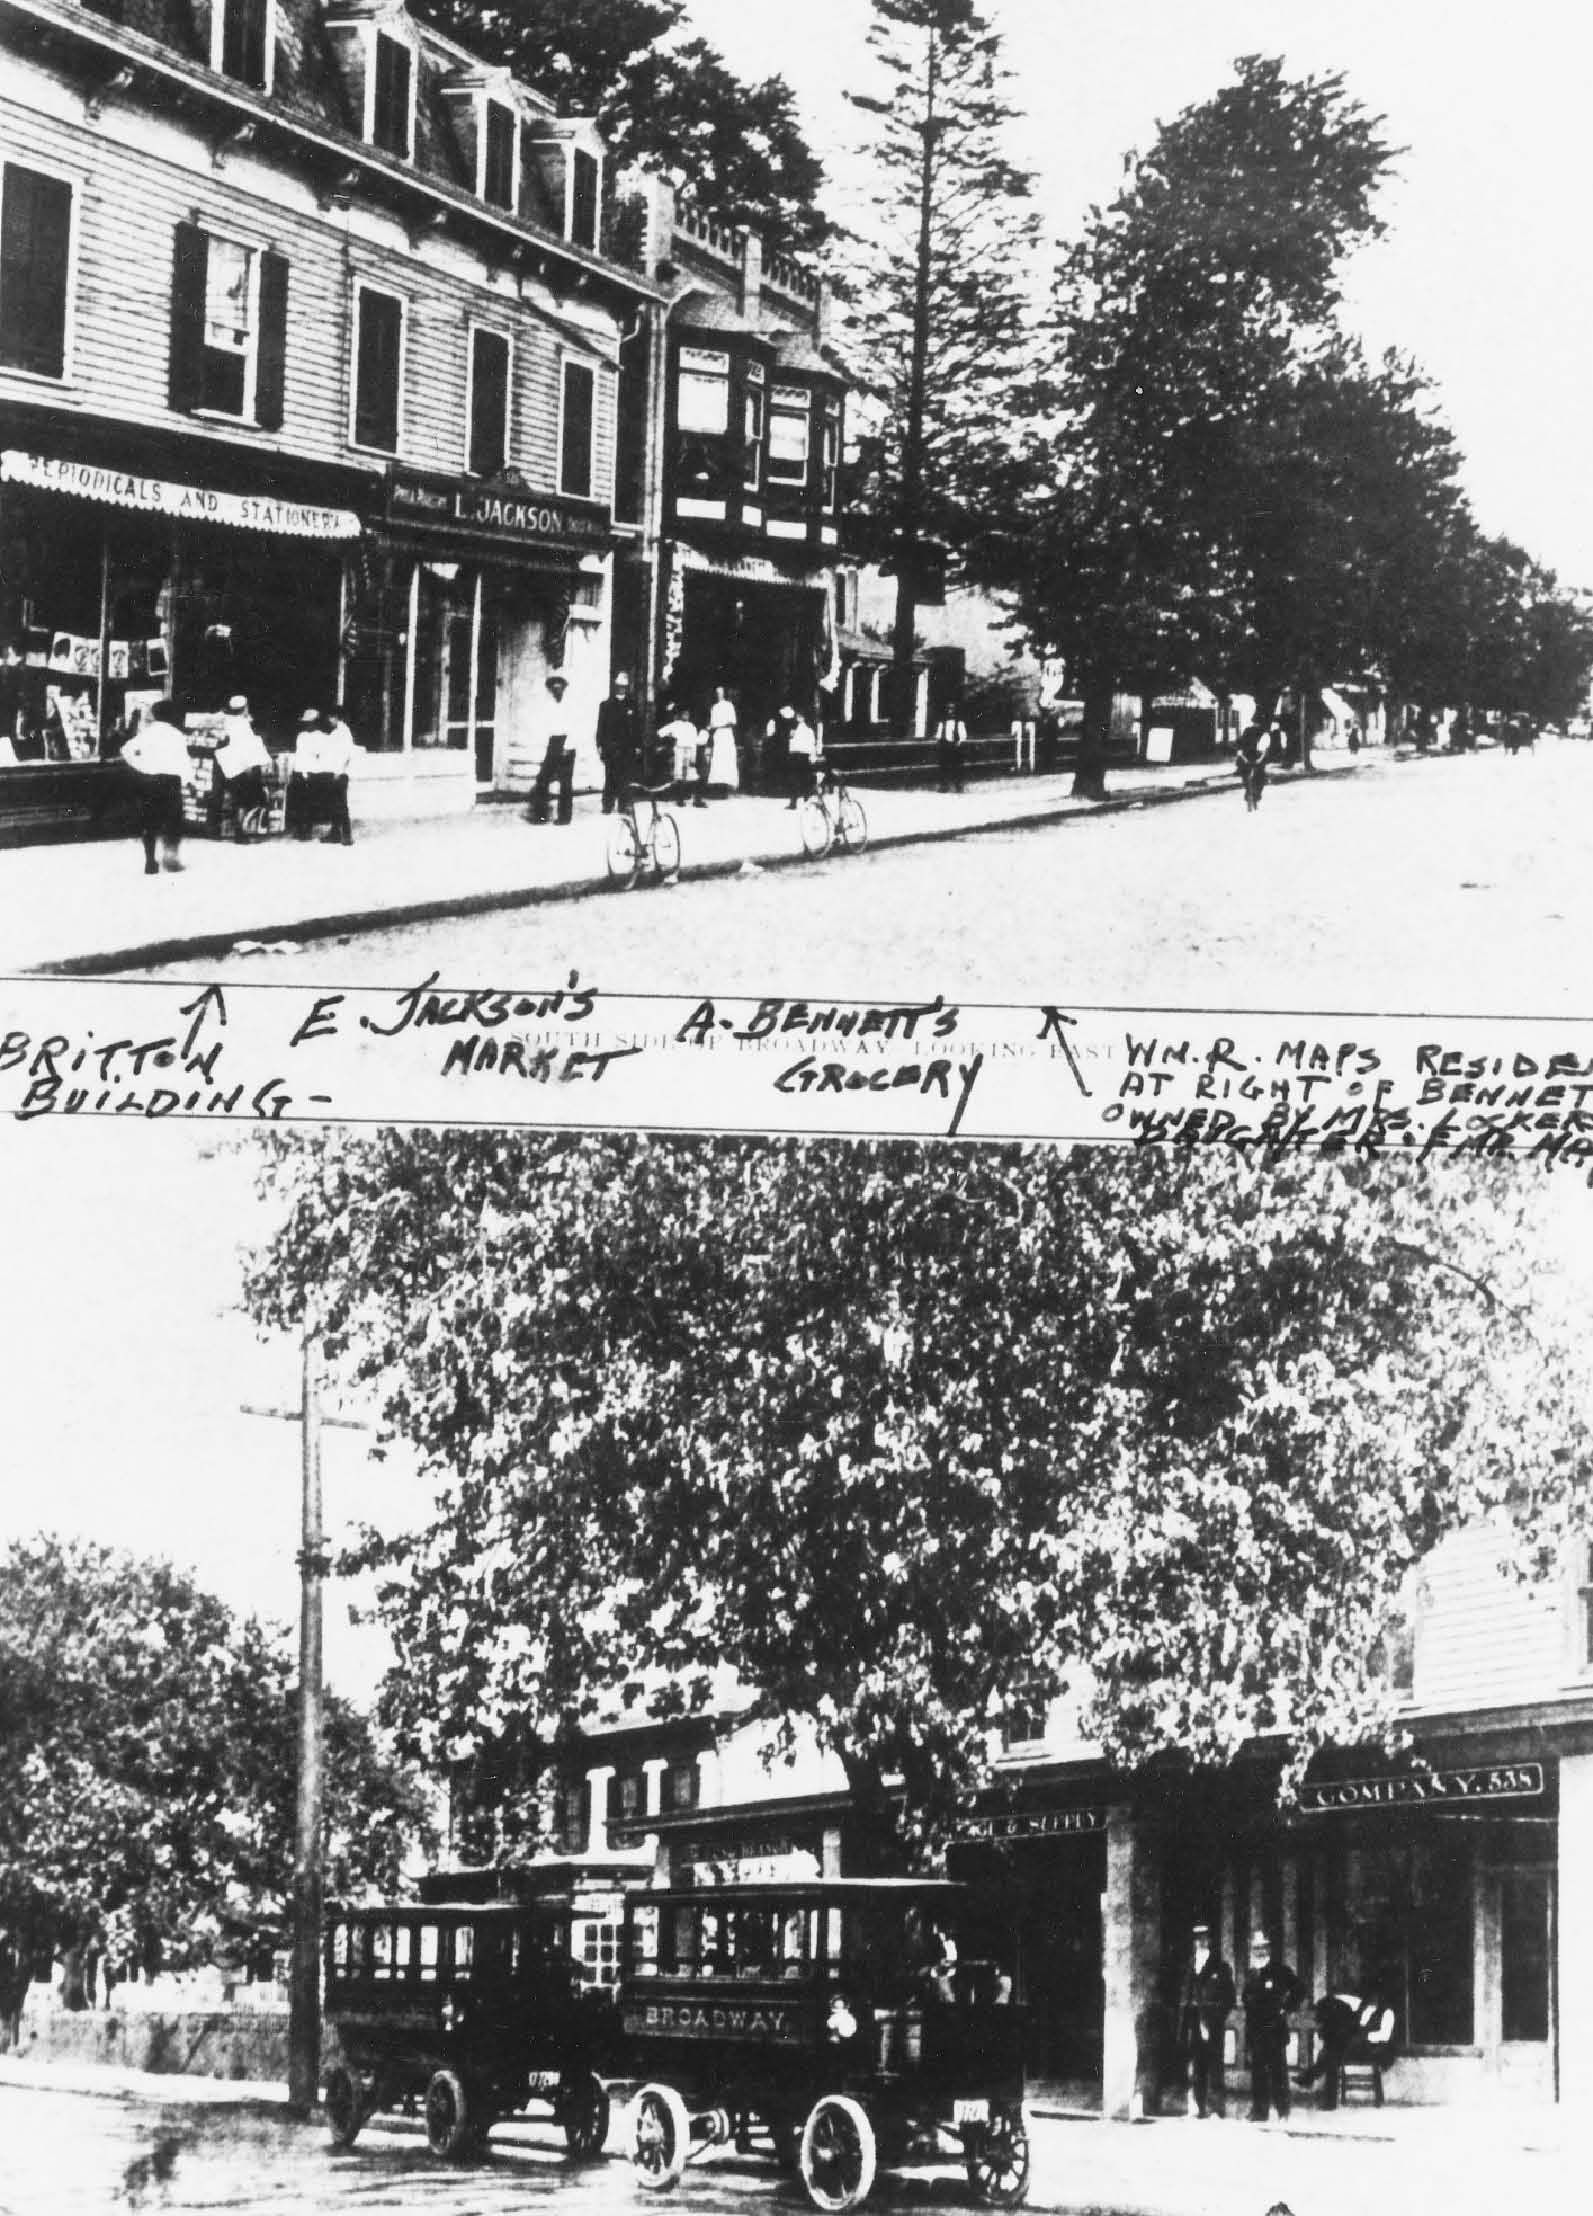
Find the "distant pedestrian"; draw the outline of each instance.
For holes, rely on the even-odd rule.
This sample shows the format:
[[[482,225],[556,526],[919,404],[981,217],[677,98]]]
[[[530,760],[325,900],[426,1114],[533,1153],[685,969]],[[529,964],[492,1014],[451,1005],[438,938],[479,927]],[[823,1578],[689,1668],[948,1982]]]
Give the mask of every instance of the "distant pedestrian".
[[[1259,1931],[1252,1940],[1250,1973],[1245,1982],[1242,1999],[1246,2030],[1246,2047],[1251,2077],[1251,2120],[1264,2122],[1272,2111],[1282,2120],[1290,2115],[1290,2095],[1287,2053],[1290,2013],[1302,2001],[1303,1991],[1293,1969],[1274,1955],[1271,1941]]]
[[[607,814],[624,805],[628,788],[635,779],[640,733],[637,706],[631,692],[629,673],[623,670],[615,673],[610,694],[599,706],[595,739],[604,770],[602,813]]]
[[[964,791],[965,752],[968,739],[967,725],[958,707],[952,703],[941,718],[937,735],[937,753],[940,793],[960,793]]]
[[[1259,807],[1266,781],[1268,763],[1272,750],[1272,738],[1268,729],[1258,721],[1251,721],[1242,731],[1236,747],[1235,767],[1241,782],[1247,812],[1253,812]]]
[[[123,745],[120,759],[139,779],[139,825],[145,857],[145,874],[181,871],[180,849],[183,830],[183,793],[192,766],[186,740],[169,698],[154,702],[146,717]]]
[[[1225,2050],[1228,2017],[1235,2004],[1235,1983],[1230,1967],[1213,1949],[1210,1925],[1202,1922],[1192,1926],[1192,1956],[1181,1993],[1178,2026],[1179,2043],[1198,2117],[1226,2115]]]

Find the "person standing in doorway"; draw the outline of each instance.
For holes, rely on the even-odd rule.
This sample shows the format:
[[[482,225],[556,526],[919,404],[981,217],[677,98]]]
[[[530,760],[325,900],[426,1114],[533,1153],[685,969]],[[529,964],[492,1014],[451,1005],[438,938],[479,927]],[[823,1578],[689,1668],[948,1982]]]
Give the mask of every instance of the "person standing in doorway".
[[[1192,1929],[1192,1955],[1184,1982],[1179,2011],[1179,2040],[1198,2117],[1226,2115],[1225,2052],[1227,2021],[1235,2001],[1235,1983],[1230,1967],[1213,1949],[1211,1927],[1197,1922]]]
[[[614,674],[611,693],[599,706],[595,741],[605,770],[601,812],[608,814],[624,804],[627,789],[635,777],[639,730],[637,708],[631,692],[630,674],[623,669]]]
[[[1290,2089],[1287,2059],[1290,2013],[1302,2001],[1302,1989],[1293,1969],[1276,1956],[1266,1933],[1258,1932],[1251,1943],[1251,1969],[1243,1990],[1247,2053],[1251,2076],[1251,2120],[1266,2121],[1270,2110],[1284,2121],[1290,2112]]]
[[[724,686],[718,686],[708,716],[709,763],[706,782],[710,790],[732,793],[739,789],[740,781],[737,747],[737,714]]]
[[[165,698],[154,703],[145,719],[123,745],[120,758],[139,779],[139,822],[145,857],[145,874],[157,874],[161,867],[171,873],[183,869],[180,853],[183,824],[183,791],[191,767],[187,744],[172,702]]]

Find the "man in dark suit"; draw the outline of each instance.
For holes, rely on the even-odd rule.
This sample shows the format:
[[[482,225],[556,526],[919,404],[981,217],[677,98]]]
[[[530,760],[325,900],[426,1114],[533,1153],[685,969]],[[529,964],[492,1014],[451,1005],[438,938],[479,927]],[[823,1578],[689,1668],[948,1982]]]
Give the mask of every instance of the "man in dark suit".
[[[633,781],[638,752],[639,726],[636,704],[631,694],[629,673],[621,669],[614,676],[612,693],[599,706],[595,741],[604,766],[602,812],[607,815],[623,804],[626,787]]]
[[[1210,1925],[1198,1922],[1192,1929],[1192,1958],[1184,1980],[1179,2013],[1179,2038],[1198,2115],[1203,2118],[1213,2112],[1220,2117],[1226,2115],[1224,2056],[1227,2019],[1236,1999],[1232,1970],[1212,1949]]]
[[[1270,2109],[1285,2120],[1290,2112],[1290,2089],[1287,2065],[1288,2017],[1304,1998],[1299,1980],[1290,1966],[1275,1957],[1270,1940],[1260,1931],[1253,1937],[1251,1953],[1252,1966],[1243,1991],[1247,2052],[1251,2075],[1251,2119],[1265,2122]]]

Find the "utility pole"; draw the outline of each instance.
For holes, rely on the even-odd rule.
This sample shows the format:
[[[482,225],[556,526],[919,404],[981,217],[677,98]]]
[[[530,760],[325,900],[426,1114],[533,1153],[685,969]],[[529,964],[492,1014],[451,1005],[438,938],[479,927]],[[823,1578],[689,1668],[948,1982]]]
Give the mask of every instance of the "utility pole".
[[[307,2120],[317,2106],[321,2038],[320,1947],[323,1904],[324,1771],[323,1762],[324,1679],[322,1621],[324,1583],[329,1567],[323,1525],[321,1433],[326,1423],[349,1429],[366,1428],[356,1421],[323,1415],[320,1405],[320,1350],[314,1332],[306,1328],[302,1344],[301,1398],[298,1410],[245,1407],[242,1412],[301,1424],[300,1618],[295,1856],[290,1918],[292,1941],[289,1993],[289,2112]]]

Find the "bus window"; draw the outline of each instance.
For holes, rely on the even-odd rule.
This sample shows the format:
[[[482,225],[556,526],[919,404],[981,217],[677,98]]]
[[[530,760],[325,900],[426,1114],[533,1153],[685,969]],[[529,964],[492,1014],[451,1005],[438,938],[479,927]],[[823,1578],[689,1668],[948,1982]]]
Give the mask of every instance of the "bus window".
[[[395,1945],[394,1962],[395,1975],[401,1978],[409,1977],[413,1954],[413,1931],[408,1925],[399,1925],[394,1932]]]
[[[386,1979],[392,1976],[393,1927],[380,1923],[372,1928],[372,1975],[378,1979]]]
[[[455,1975],[467,1978],[471,1973],[474,1960],[474,1931],[472,1926],[462,1925],[455,1929],[453,1955]]]
[[[633,1975],[652,1977],[658,1975],[660,1943],[659,1912],[655,1905],[637,1905],[633,1910],[631,1971]]]
[[[419,1974],[422,1980],[428,1981],[435,1980],[438,1974],[439,1950],[439,1928],[426,1923],[418,1928],[418,1944]]]

